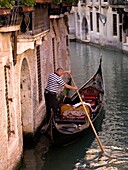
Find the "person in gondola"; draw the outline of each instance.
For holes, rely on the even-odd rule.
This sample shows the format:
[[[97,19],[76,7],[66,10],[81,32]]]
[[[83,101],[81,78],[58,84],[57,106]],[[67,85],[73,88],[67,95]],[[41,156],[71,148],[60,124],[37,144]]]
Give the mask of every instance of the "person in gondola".
[[[75,86],[68,85],[62,78],[62,76],[65,74],[69,74],[70,76],[71,72],[70,70],[66,71],[62,68],[58,68],[54,73],[52,73],[49,75],[47,85],[44,92],[45,99],[46,109],[47,117],[48,121],[51,115],[51,109],[53,109],[54,116],[55,115],[57,114],[57,110],[59,105],[59,102],[57,96],[58,92],[60,89],[60,88],[64,87],[68,89],[77,90],[79,89]]]

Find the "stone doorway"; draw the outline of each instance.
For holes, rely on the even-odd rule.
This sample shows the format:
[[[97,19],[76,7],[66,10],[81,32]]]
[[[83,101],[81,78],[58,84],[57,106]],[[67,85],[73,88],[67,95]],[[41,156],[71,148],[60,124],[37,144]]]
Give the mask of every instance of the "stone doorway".
[[[87,40],[88,28],[87,18],[86,20],[85,16],[82,21],[82,40]]]
[[[22,123],[23,139],[25,138],[23,137],[27,137],[31,135],[33,131],[33,113],[32,100],[32,96],[31,83],[30,72],[27,60],[25,59],[24,58],[22,64],[21,69],[20,84],[21,100],[21,119]]]

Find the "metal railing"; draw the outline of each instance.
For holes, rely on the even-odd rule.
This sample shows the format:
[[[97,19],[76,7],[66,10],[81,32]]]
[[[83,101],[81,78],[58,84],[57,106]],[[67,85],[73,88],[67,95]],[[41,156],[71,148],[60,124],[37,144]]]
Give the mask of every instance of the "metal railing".
[[[22,16],[20,12],[21,10],[21,8],[17,6],[14,6],[13,9],[10,10],[10,13],[5,15],[6,14],[0,15],[0,27],[7,26],[12,26],[21,24],[22,18]]]

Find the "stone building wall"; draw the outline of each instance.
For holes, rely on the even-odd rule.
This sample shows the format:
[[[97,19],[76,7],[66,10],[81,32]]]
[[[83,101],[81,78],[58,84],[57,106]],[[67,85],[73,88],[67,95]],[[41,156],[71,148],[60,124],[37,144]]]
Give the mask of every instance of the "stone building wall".
[[[124,21],[124,17],[128,15],[127,14],[126,12],[120,13],[118,12],[118,8],[114,10],[114,6],[113,9],[109,4],[108,2],[101,1],[101,4],[97,1],[90,2],[90,0],[87,0],[85,5],[82,5],[80,1],[79,2],[78,7],[73,7],[72,10],[71,14],[69,16],[69,25],[70,35],[71,39],[75,39],[79,41],[93,43],[91,44],[95,44],[106,47],[110,47],[114,49],[115,50],[122,50],[126,52],[128,51],[127,31],[128,29],[126,28],[125,32],[123,27],[124,23],[128,21]],[[117,30],[117,34],[116,35],[112,32],[114,32],[113,26],[114,28],[113,22],[115,25]],[[105,20],[102,22],[100,18],[100,14],[105,17]],[[117,16],[116,17],[116,23],[114,23],[113,19],[113,15]],[[92,23],[93,27],[91,31],[91,12],[92,14]],[[97,15],[99,15],[99,19],[97,19]],[[98,22],[99,24],[99,29],[98,26]],[[123,11],[123,6],[122,9]]]
[[[0,97],[1,95],[0,100],[0,135],[1,133],[0,138],[0,146],[1,144],[0,151],[0,169],[6,169],[7,161],[6,157],[4,156],[7,155],[7,136],[6,129],[7,125],[5,113],[6,113],[5,97],[5,90],[4,92],[5,87],[4,72],[3,59],[2,55],[3,57],[2,52],[2,37],[0,33],[0,42],[1,40],[0,44],[1,48],[0,46],[0,76],[1,74],[0,79]]]
[[[63,17],[61,18],[52,18],[50,24],[50,29],[47,33],[38,35],[35,37],[27,38],[24,36],[18,36],[17,41],[17,55],[15,60],[16,64],[15,65],[13,61],[12,48],[12,32],[5,32],[0,33],[0,68],[1,72],[0,81],[0,96],[1,94],[0,103],[0,165],[0,170],[11,170],[16,167],[21,158],[23,150],[23,135],[26,135],[30,140],[34,140],[35,135],[37,131],[40,126],[45,115],[45,110],[44,91],[47,81],[49,74],[55,70],[59,66],[69,69],[70,67],[70,57],[69,48],[67,42],[68,37],[67,26]],[[41,75],[41,80],[39,83],[38,69],[40,69]],[[40,50],[40,56],[41,57],[37,58],[37,54]],[[38,59],[40,58],[39,66],[37,68]],[[39,89],[39,84],[41,85],[41,95]],[[43,98],[39,99],[40,95]]]
[[[23,143],[19,143],[21,136],[18,135],[17,123],[17,118],[20,117],[16,114],[18,113],[16,109],[15,102],[16,102],[14,77],[15,77],[14,67],[13,66],[11,37],[11,33],[9,32],[7,33],[0,33],[1,44],[0,49],[0,66],[1,74],[0,79],[1,85],[0,92],[1,90],[0,115],[0,142],[1,147],[0,150],[0,169],[2,170],[9,169],[11,170],[14,166],[20,159],[22,151],[21,148]]]

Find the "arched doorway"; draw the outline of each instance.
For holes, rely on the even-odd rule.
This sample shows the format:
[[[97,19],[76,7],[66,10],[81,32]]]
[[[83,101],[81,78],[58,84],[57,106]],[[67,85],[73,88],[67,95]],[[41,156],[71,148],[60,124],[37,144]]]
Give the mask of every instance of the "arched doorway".
[[[77,13],[77,31],[76,29],[77,33],[77,38],[80,38],[80,16],[78,12]]]
[[[31,86],[30,71],[28,65],[28,63],[26,59],[23,59],[21,68],[20,85],[21,101],[21,116],[23,135],[26,136],[32,133],[33,131],[33,112],[32,101]]]
[[[86,20],[85,16],[82,21],[82,40],[87,40],[88,28],[87,18]]]

